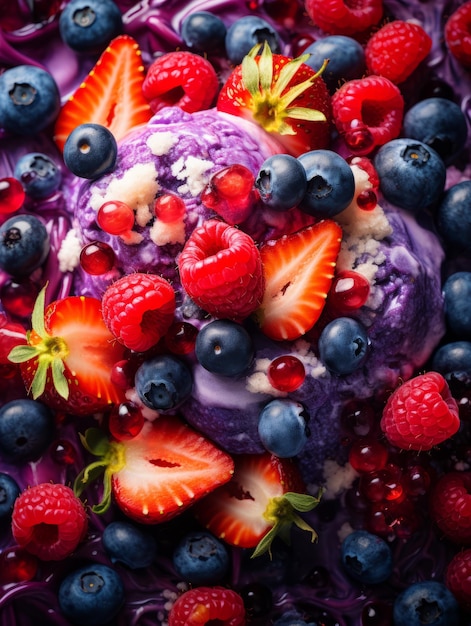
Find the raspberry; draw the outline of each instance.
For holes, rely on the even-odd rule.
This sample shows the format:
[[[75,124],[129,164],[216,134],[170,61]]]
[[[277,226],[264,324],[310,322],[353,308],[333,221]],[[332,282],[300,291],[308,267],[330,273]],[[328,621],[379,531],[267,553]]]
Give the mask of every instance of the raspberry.
[[[348,146],[358,154],[366,154],[370,152],[376,147],[384,144],[399,136],[402,125],[404,106],[404,101],[400,91],[391,81],[384,77],[376,76],[369,76],[364,78],[352,80],[343,84],[332,97],[333,118],[338,131],[344,138]],[[356,134],[364,134],[365,127],[374,141],[366,143],[365,150],[359,150]]]
[[[349,35],[361,33],[365,31],[379,22],[383,14],[383,7],[382,0],[357,0],[354,2],[343,0],[306,0],[305,5],[306,10],[310,17],[321,29],[330,34],[334,34]]]
[[[431,515],[439,529],[447,538],[455,543],[469,545],[471,544],[471,472],[448,472],[438,482],[430,498]]]
[[[389,398],[383,411],[381,427],[390,443],[404,449],[428,450],[447,439],[457,432],[460,424],[458,407],[443,376],[436,372],[429,372],[410,379],[396,389]]]
[[[102,312],[105,323],[111,333],[123,344],[128,348],[137,352],[143,352],[156,345],[169,328],[173,321],[175,308],[175,293],[169,282],[160,276],[141,273],[134,273],[123,277],[108,287],[102,298]]]
[[[471,549],[458,552],[450,562],[445,573],[445,583],[448,588],[453,594],[460,605],[467,611],[471,611]]]
[[[61,484],[45,483],[25,489],[18,497],[15,502],[12,515],[12,533],[19,546],[43,560],[62,560],[73,552],[86,534],[88,523],[86,514],[82,502],[77,498],[69,487]]]
[[[413,23],[397,20],[387,24],[372,35],[366,46],[365,52],[366,62],[369,73],[386,77],[392,82],[396,84],[403,82],[419,65],[428,55],[432,46],[432,39],[421,26]]]
[[[214,218],[193,231],[178,260],[181,281],[184,288],[197,305],[215,317],[230,319],[234,321],[241,321],[259,307],[263,294],[264,284],[260,254],[252,238],[247,234],[236,228]]]
[[[466,67],[471,67],[471,1],[468,1],[451,14],[446,23],[444,31],[446,44],[450,52],[460,63]]]
[[[182,594],[175,602],[169,614],[169,626],[203,626],[209,622],[221,624],[221,626],[242,626],[245,622],[245,609],[241,596],[232,590],[220,587],[197,587]]]

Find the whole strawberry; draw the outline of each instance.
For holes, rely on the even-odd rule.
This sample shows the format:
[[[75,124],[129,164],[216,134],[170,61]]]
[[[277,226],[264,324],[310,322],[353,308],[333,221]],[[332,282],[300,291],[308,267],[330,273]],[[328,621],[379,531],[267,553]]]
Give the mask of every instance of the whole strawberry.
[[[457,432],[460,424],[458,407],[445,380],[442,375],[436,372],[429,372],[410,379],[397,388],[390,396],[383,411],[381,422],[381,427],[390,443],[400,448],[418,450],[428,450],[446,440]]]

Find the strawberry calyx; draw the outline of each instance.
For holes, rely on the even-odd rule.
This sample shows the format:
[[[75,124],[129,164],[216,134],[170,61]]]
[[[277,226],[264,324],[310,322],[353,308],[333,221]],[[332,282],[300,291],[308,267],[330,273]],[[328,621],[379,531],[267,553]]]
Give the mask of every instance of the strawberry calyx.
[[[32,330],[26,333],[28,344],[14,347],[7,357],[11,362],[19,364],[37,357],[38,363],[36,372],[31,384],[30,391],[34,400],[43,394],[46,384],[48,370],[50,369],[54,386],[58,394],[67,401],[69,394],[69,386],[64,373],[65,368],[64,360],[70,352],[66,342],[62,337],[53,337],[46,332],[44,320],[46,285],[39,293],[32,312]],[[40,341],[31,346],[31,339],[33,332],[39,337]]]
[[[269,499],[267,506],[263,514],[264,519],[272,526],[259,542],[251,556],[251,559],[261,555],[268,551],[271,558],[271,545],[275,537],[279,536],[285,543],[289,544],[290,540],[290,530],[293,524],[302,530],[309,532],[311,535],[311,542],[315,542],[318,536],[316,531],[296,512],[307,512],[312,510],[319,504],[322,494],[322,489],[320,489],[317,497],[307,494],[303,494],[292,492],[287,492],[280,496],[276,496]]]
[[[278,79],[273,81],[273,56],[269,45],[265,41],[258,63],[255,59],[258,53],[259,45],[255,46],[244,58],[241,65],[242,77],[242,82],[251,97],[248,107],[254,120],[269,133],[277,133],[281,135],[295,135],[296,131],[286,118],[307,121],[315,121],[326,122],[326,117],[321,111],[304,107],[289,107],[291,103],[308,89],[323,72],[329,60],[325,60],[321,68],[313,75],[304,81],[287,88],[300,67],[309,57],[307,53],[290,60],[281,70]]]
[[[112,476],[124,468],[125,464],[125,446],[121,443],[114,441],[110,441],[100,429],[94,428],[88,428],[84,434],[79,434],[82,444],[87,451],[99,458],[83,468],[75,479],[73,489],[78,498],[89,485],[103,475],[103,492],[102,497],[99,503],[91,507],[92,511],[97,514],[102,514],[106,512],[110,506],[111,502],[112,488]]]

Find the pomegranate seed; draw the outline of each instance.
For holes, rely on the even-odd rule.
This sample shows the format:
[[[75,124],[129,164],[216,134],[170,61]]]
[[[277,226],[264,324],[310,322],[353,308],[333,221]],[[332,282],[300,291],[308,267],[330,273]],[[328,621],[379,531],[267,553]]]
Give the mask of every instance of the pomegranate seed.
[[[187,322],[174,322],[170,327],[165,336],[165,345],[171,353],[182,355],[189,354],[194,351],[195,344],[198,331],[196,327]]]
[[[0,583],[3,584],[30,581],[34,578],[38,569],[38,559],[33,555],[21,548],[17,547],[13,547],[7,549],[0,554]]]
[[[167,193],[158,197],[155,202],[154,208],[156,216],[164,223],[171,223],[176,222],[182,219],[186,213],[186,207],[184,201],[178,196],[172,193]]]
[[[376,194],[373,190],[369,189],[368,190],[364,190],[357,195],[356,201],[360,209],[367,211],[371,211],[375,209],[377,205],[377,198]]]
[[[334,277],[328,298],[330,307],[340,312],[348,312],[359,308],[364,305],[368,298],[370,291],[370,284],[366,277],[359,273],[352,270],[345,270],[340,272]]]
[[[0,297],[4,310],[11,315],[17,318],[28,318],[31,316],[37,296],[39,292],[39,287],[29,279],[18,283],[11,281],[6,282],[2,287],[0,291]]]
[[[257,197],[255,193],[254,186],[255,177],[249,169],[242,165],[236,164],[224,168],[212,176],[211,180],[201,194],[201,201],[208,208],[213,210],[221,216],[230,225],[241,223],[249,216],[252,205]]]
[[[376,471],[384,468],[387,462],[388,456],[387,448],[379,441],[372,439],[362,439],[353,443],[349,456],[349,462],[355,470],[361,473]]]
[[[60,439],[55,442],[52,446],[51,451],[51,456],[55,462],[61,465],[73,465],[77,460],[76,451],[72,443],[64,439]]]
[[[375,147],[375,141],[373,135],[366,125],[365,125],[359,120],[353,120],[351,123],[351,127],[344,134],[344,140],[349,149],[356,155],[365,155],[370,153]]]
[[[134,223],[134,212],[126,203],[119,201],[110,201],[103,204],[98,211],[97,216],[97,222],[101,229],[105,232],[112,235],[120,235],[132,230]]]
[[[427,470],[419,465],[418,465],[408,467],[404,472],[403,479],[403,484],[406,491],[409,496],[416,497],[421,496],[426,494],[431,484],[431,478]]]
[[[129,360],[122,360],[115,363],[112,368],[110,376],[112,383],[124,390],[130,389],[133,386],[135,373],[139,365]]]
[[[305,50],[308,46],[314,43],[315,39],[312,35],[305,33],[301,33],[293,37],[292,44],[292,57],[295,58],[301,55]]]
[[[270,384],[277,390],[285,392],[290,392],[294,391],[300,387],[304,381],[305,377],[305,369],[303,364],[297,357],[289,355],[284,355],[276,358],[270,363],[267,374]]]
[[[25,192],[19,180],[12,177],[0,178],[0,214],[10,214],[20,209],[24,203],[25,197]]]
[[[115,260],[115,255],[113,250],[107,243],[96,241],[85,245],[82,249],[80,255],[80,263],[83,270],[91,275],[102,275],[109,271],[113,268]]]
[[[349,441],[355,438],[363,437],[364,438],[371,435],[376,421],[374,409],[369,405],[360,401],[352,401],[343,409],[341,417],[341,425]]]
[[[395,501],[399,501],[403,500],[405,496],[401,480],[401,472],[399,468],[392,464],[388,464],[384,469],[366,474],[362,475],[360,479],[360,487],[366,498],[372,502],[379,502],[384,500]]]
[[[111,409],[108,426],[111,434],[116,440],[121,441],[132,439],[138,435],[142,429],[145,421],[141,411],[138,406],[131,403],[123,403]]]

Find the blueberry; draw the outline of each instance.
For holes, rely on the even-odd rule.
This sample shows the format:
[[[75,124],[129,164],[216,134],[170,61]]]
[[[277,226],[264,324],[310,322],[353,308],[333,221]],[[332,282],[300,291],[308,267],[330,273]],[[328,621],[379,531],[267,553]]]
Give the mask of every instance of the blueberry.
[[[388,545],[382,538],[363,530],[359,530],[353,532],[346,537],[342,543],[341,552],[342,565],[349,576],[362,583],[369,584],[375,584],[384,582],[391,576],[393,563],[391,551]]]
[[[277,619],[273,624],[273,626],[308,626],[308,623],[301,617],[297,613],[293,612],[288,612],[282,616]]]
[[[300,403],[290,399],[275,399],[264,406],[259,416],[258,429],[258,434],[263,445],[268,451],[277,456],[283,458],[293,457],[300,453],[306,444],[309,434],[308,424],[309,417],[304,406]]]
[[[153,563],[156,555],[156,542],[154,537],[148,532],[129,522],[121,521],[110,522],[105,529],[102,536],[102,541],[106,552],[113,563],[118,562],[122,563],[131,569],[136,569],[148,567]]]
[[[52,440],[54,432],[54,419],[50,409],[38,401],[26,399],[17,399],[6,403],[0,410],[0,452],[13,462],[19,462],[35,460],[43,453]]]
[[[59,19],[59,28],[62,39],[66,45],[77,52],[96,53],[101,53],[113,38],[122,33],[123,27],[121,12],[117,5],[111,0],[73,0],[64,7]]]
[[[4,473],[0,473],[0,520],[5,519],[10,517],[12,512],[13,506],[16,499],[19,495],[21,491],[15,480],[9,475]]]
[[[158,411],[165,411],[174,409],[187,400],[191,393],[193,382],[190,370],[182,360],[170,355],[161,355],[143,362],[136,372],[135,379],[135,389],[142,402],[148,407]]]
[[[255,181],[255,186],[258,190],[261,198],[264,203],[272,209],[279,211],[286,211],[298,205],[305,195],[307,188],[307,183],[306,172],[303,166],[299,160],[292,156],[287,154],[278,154],[270,157],[262,164]]]
[[[226,33],[226,28],[224,22],[217,16],[207,11],[196,11],[187,16],[182,22],[181,29],[181,36],[188,48],[196,52],[206,52],[210,53],[224,48]]]
[[[303,52],[311,55],[305,63],[317,72],[321,68],[325,60],[329,60],[327,67],[321,76],[332,94],[343,82],[362,77],[365,72],[366,66],[364,49],[356,40],[350,37],[342,35],[332,35],[317,40],[306,48]]]
[[[445,376],[452,373],[465,372],[471,374],[471,342],[465,341],[457,341],[443,344],[437,349],[432,358],[431,368]]]
[[[50,241],[46,228],[41,220],[33,215],[25,214],[18,214],[6,220],[0,227],[0,269],[16,277],[28,276],[36,269],[41,266],[48,256],[50,249]]]
[[[319,218],[329,218],[335,216],[349,206],[354,196],[355,188],[355,182],[352,170],[346,161],[338,154],[329,150],[314,150],[300,155],[299,160],[306,171],[307,183],[307,191],[299,206],[302,211]]]
[[[124,602],[124,589],[122,581],[117,572],[105,565],[97,563],[90,563],[70,573],[60,584],[58,595],[60,609],[73,624],[81,625],[99,626],[108,622],[116,616]]]
[[[445,185],[446,173],[445,164],[436,151],[418,140],[407,138],[399,138],[391,141],[380,147],[374,159],[374,164],[380,179],[380,188],[386,200],[413,213],[417,213],[422,209],[434,207],[439,201]]]
[[[65,163],[72,173],[79,177],[90,179],[94,179],[113,170],[116,164],[117,152],[117,143],[112,133],[104,126],[97,124],[88,123],[77,126],[72,132],[67,139],[64,148],[63,156]]]
[[[445,193],[441,202],[438,207],[436,216],[438,229],[445,242],[450,248],[454,248],[458,252],[471,252],[471,212],[469,208],[471,205],[471,181],[467,180],[451,186]]]
[[[455,337],[464,340],[471,340],[471,272],[459,271],[449,276],[446,280],[443,286],[444,304],[445,317],[448,328]]]
[[[200,364],[209,371],[216,374],[235,377],[245,372],[252,362],[254,354],[254,348],[251,336],[241,324],[227,320],[215,320],[203,327],[198,334],[195,343],[195,353]]]
[[[26,193],[33,198],[40,199],[48,197],[52,194],[59,188],[62,177],[61,171],[59,167],[52,158],[45,154],[36,152],[34,153],[29,153],[20,158],[15,166],[14,173],[14,177],[20,181]]]
[[[209,532],[203,531],[194,531],[189,533],[182,539],[173,552],[173,564],[178,575],[185,581],[193,585],[214,585],[221,581],[228,572],[229,564],[229,556],[225,545]]]
[[[252,48],[258,44],[262,44],[266,41],[273,53],[280,53],[281,47],[279,36],[269,23],[260,17],[248,15],[238,19],[230,26],[227,32],[225,41],[226,53],[231,63],[237,65],[241,63],[244,57],[249,53]]]
[[[421,581],[413,584],[397,596],[393,608],[394,626],[459,626],[460,622],[458,605],[452,593],[441,583],[434,581]]]
[[[339,375],[345,375],[351,373],[361,366],[364,361],[368,351],[369,341],[366,330],[361,323],[351,318],[343,317],[335,319],[325,326],[321,333],[319,340],[319,353],[321,359],[329,370]]]
[[[428,98],[417,103],[406,112],[403,122],[404,135],[419,140],[433,148],[446,163],[451,161],[461,150],[465,145],[468,132],[466,119],[460,107],[449,99],[441,98]]]
[[[0,125],[12,133],[28,136],[32,136],[43,130],[51,124],[58,115],[61,105],[59,90],[53,77],[47,71],[37,67],[28,65],[19,65],[4,72],[0,76]]]

